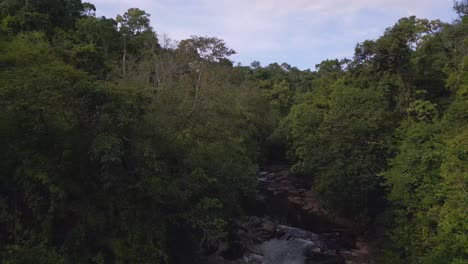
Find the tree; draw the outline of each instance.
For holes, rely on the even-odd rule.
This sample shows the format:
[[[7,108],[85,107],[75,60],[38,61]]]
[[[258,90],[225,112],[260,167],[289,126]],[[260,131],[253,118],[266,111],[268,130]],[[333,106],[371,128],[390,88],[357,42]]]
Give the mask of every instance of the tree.
[[[300,173],[313,176],[316,189],[325,203],[336,210],[347,215],[365,216],[369,213],[374,215],[381,201],[378,174],[385,164],[385,137],[389,135],[382,132],[391,129],[387,104],[381,90],[377,89],[362,89],[337,85],[329,96],[328,108],[322,110],[318,104],[314,106],[313,102],[305,102],[301,108],[293,107],[288,121],[291,131],[297,161],[293,168]],[[301,113],[297,111],[307,111]]]
[[[453,8],[460,17],[461,19],[464,16],[468,15],[468,4],[466,0],[462,0],[458,1],[455,0]]]
[[[287,63],[273,63],[263,68],[258,61],[249,66],[234,66],[229,57],[236,53],[221,38],[197,36],[160,48],[156,34],[150,25],[150,14],[134,7],[115,20],[96,16],[96,6],[77,0],[0,0],[0,222],[0,259],[5,263],[205,263],[204,255],[230,239],[232,220],[243,214],[242,201],[255,195],[258,167],[268,162],[287,159],[295,165],[291,168],[308,182],[329,211],[356,221],[368,229],[373,221],[377,224],[380,249],[376,249],[379,263],[466,263],[467,239],[468,89],[468,56],[466,2],[455,2],[455,9],[461,17],[450,24],[413,17],[402,18],[378,39],[364,41],[356,46],[354,60],[326,60],[316,66],[316,70],[301,70]]]
[[[126,12],[122,15],[117,15],[116,22],[118,23],[119,31],[122,37],[123,46],[122,65],[122,76],[126,77],[127,73],[127,66],[128,46],[133,45],[134,50],[139,43],[146,40],[153,41],[157,44],[157,40],[152,28],[150,25],[150,15],[144,11],[137,8],[131,8]]]
[[[49,36],[53,34],[53,28],[62,28],[69,29],[73,28],[76,19],[80,17],[83,10],[81,0],[66,0],[62,1],[58,0],[49,0],[39,1],[21,0],[17,1],[13,0],[8,0],[0,2],[0,12],[3,26],[5,26],[16,33],[26,31],[33,31],[37,30],[46,32]]]
[[[212,37],[207,37],[193,36],[189,39],[183,40],[179,43],[178,49],[184,52],[188,53],[192,53],[197,56],[205,60],[212,62],[219,62],[226,59],[237,52],[227,47],[224,41],[220,39]]]
[[[95,5],[94,5],[90,3],[84,3],[82,4],[83,10],[81,14],[84,16],[96,17],[95,16],[96,9]]]

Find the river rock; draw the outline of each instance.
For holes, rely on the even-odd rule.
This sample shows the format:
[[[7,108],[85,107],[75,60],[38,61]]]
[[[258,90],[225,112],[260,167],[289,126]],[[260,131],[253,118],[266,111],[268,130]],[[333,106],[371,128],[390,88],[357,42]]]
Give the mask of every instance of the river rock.
[[[225,259],[230,260],[234,260],[239,259],[243,257],[246,250],[246,248],[245,244],[239,241],[232,241],[234,242],[230,243],[228,247],[223,251],[222,251],[220,255]]]
[[[305,264],[342,264],[343,262],[338,256],[331,254],[322,253],[318,253],[312,252],[314,253],[309,253],[306,257]]]
[[[314,233],[298,228],[281,225],[279,225],[278,228],[278,230],[280,230],[284,233],[295,238],[307,239],[316,243],[321,243],[321,242],[318,235]]]
[[[264,221],[261,226],[261,227],[254,230],[253,238],[252,238],[255,243],[261,243],[274,237],[275,237],[276,231],[276,224],[268,220],[264,220]]]
[[[320,235],[306,230],[285,225],[279,225],[267,218],[254,216],[244,217],[235,221],[235,240],[240,243],[218,251],[214,257],[214,261],[209,264],[335,264],[368,263],[368,256],[367,243],[359,241],[353,237],[348,238],[341,226],[329,220],[327,211],[321,207],[319,202],[312,191],[295,182],[288,171],[278,171],[260,172],[258,176],[260,191],[256,201],[260,201],[258,215],[266,215],[284,223],[288,223],[320,232]],[[284,213],[288,217],[286,220],[276,216],[277,211]],[[289,218],[291,212],[293,216],[298,213],[298,218]]]

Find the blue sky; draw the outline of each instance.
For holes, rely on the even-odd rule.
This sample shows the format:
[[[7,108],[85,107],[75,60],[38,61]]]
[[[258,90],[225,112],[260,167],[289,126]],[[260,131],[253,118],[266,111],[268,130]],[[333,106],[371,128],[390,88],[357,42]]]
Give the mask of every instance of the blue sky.
[[[151,14],[151,24],[161,39],[168,38],[175,40],[182,40],[192,35],[215,36],[224,39],[230,47],[238,52],[231,59],[244,65],[248,65],[256,59],[264,66],[274,62],[286,62],[301,69],[312,68],[325,59],[352,57],[356,43],[369,39],[374,39],[380,36],[386,28],[394,24],[399,18],[414,15],[418,17],[446,21],[452,21],[456,16],[452,9],[453,0],[183,0],[88,0],[96,5],[98,16],[114,17],[125,12],[128,8],[137,7]]]

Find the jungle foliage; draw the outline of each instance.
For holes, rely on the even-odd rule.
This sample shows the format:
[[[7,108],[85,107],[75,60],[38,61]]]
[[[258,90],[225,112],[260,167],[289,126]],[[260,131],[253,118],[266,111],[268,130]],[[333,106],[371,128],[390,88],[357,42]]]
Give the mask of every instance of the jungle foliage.
[[[256,193],[256,174],[261,164],[285,158],[292,162],[294,171],[314,182],[313,187],[324,204],[337,214],[376,226],[380,241],[379,262],[384,263],[466,263],[468,256],[468,20],[466,4],[456,2],[454,8],[460,18],[450,23],[409,17],[401,19],[376,40],[367,40],[357,45],[353,59],[322,61],[314,70],[300,70],[285,63],[262,67],[258,61],[249,66],[234,66],[229,57],[236,53],[222,40],[214,37],[196,36],[178,42],[159,38],[150,23],[151,15],[135,7],[115,18],[97,17],[95,5],[77,0],[5,0],[0,2],[0,235],[0,259],[5,263],[196,263],[203,261],[203,255],[227,239],[228,227],[232,218],[243,214],[242,202]]]

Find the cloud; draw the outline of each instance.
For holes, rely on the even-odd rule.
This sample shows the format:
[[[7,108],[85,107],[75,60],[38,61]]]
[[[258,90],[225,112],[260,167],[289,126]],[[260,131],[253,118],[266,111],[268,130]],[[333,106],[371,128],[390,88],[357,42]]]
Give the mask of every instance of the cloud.
[[[404,16],[415,15],[421,17],[451,19],[451,2],[445,0],[252,0],[140,0],[94,0],[100,14],[113,17],[131,7],[138,7],[152,14],[152,23],[157,32],[178,39],[188,38],[192,35],[208,35],[222,38],[239,53],[234,58],[246,64],[255,59],[264,59],[267,63],[284,59],[303,68],[317,64],[323,56],[340,56],[344,54],[351,56],[356,42],[371,38],[376,38],[387,27],[395,23],[397,19]]]

